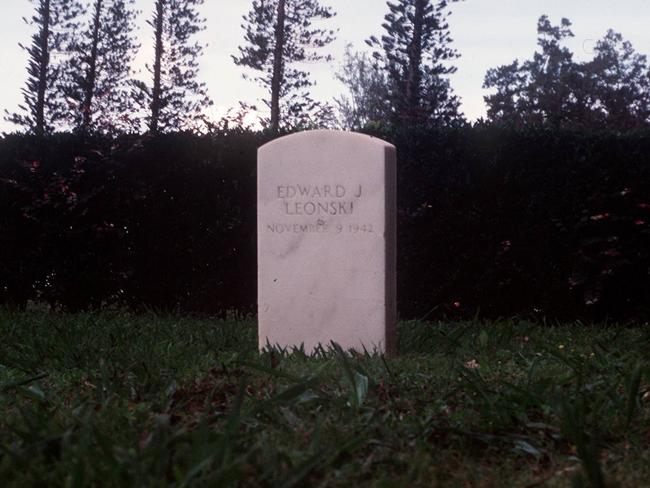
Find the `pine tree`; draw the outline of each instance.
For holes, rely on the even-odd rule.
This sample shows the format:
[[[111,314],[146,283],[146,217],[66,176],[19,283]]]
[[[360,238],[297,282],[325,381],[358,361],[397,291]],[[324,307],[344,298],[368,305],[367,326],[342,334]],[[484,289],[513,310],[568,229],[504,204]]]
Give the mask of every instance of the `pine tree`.
[[[450,45],[452,41],[447,20],[449,4],[459,0],[397,0],[387,2],[389,10],[384,23],[385,34],[379,39],[373,36],[366,42],[375,49],[374,56],[386,72],[389,83],[389,100],[394,123],[402,124],[419,123],[432,124],[445,124],[459,118],[459,100],[453,93],[447,76],[455,72],[456,68],[447,64],[460,56]]]
[[[130,92],[127,88],[131,70],[130,66],[135,56],[138,46],[134,38],[135,20],[137,13],[134,8],[134,0],[92,0],[89,23],[80,32],[71,39],[69,49],[72,54],[66,67],[62,87],[70,106],[74,108],[69,115],[69,123],[78,130],[82,132],[97,130],[110,133],[133,128],[128,116],[131,112],[130,99]]]
[[[137,104],[149,113],[146,118],[148,129],[152,133],[188,128],[201,118],[202,110],[213,103],[208,96],[205,84],[198,81],[198,60],[203,50],[203,45],[193,40],[195,35],[204,29],[205,20],[197,10],[205,0],[156,0],[154,13],[148,23],[154,30],[154,66],[146,66],[152,77],[152,82],[150,86],[141,81],[134,82],[134,94]]]
[[[328,46],[335,38],[335,31],[314,27],[314,21],[332,18],[335,14],[332,8],[321,6],[319,0],[253,0],[250,12],[244,17],[245,45],[239,48],[239,56],[232,56],[237,65],[247,67],[259,73],[255,80],[269,93],[263,101],[270,111],[270,117],[263,120],[264,125],[276,132],[282,127],[295,127],[312,125],[332,117],[331,107],[313,100],[308,89],[314,85],[308,73],[293,66],[297,63],[325,61],[330,61],[332,57],[318,53],[316,49]]]
[[[24,19],[29,24],[35,26],[37,31],[32,37],[31,45],[22,47],[29,54],[27,83],[22,90],[24,102],[20,106],[20,113],[7,114],[7,120],[21,126],[29,132],[41,136],[52,131],[57,123],[65,118],[67,110],[58,87],[64,61],[64,48],[71,32],[77,28],[76,20],[83,10],[81,5],[75,0],[32,0],[35,6],[35,12],[31,19]]]

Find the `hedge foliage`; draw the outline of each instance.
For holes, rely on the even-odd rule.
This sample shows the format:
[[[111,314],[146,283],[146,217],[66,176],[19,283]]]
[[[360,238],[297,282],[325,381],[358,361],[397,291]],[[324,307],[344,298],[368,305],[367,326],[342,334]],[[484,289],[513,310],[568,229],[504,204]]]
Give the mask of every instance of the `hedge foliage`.
[[[491,127],[374,131],[398,147],[398,286],[400,315],[405,318],[479,314],[489,317],[530,313],[559,318],[646,320],[650,317],[650,134],[588,134],[532,129],[520,131]],[[114,305],[138,310],[145,308],[211,313],[232,309],[254,310],[256,297],[256,149],[271,138],[266,134],[233,131],[210,135],[174,134],[155,137],[85,138],[63,133],[44,140],[22,135],[8,135],[0,140],[0,304],[22,307],[29,301],[46,302],[59,309],[78,310]]]

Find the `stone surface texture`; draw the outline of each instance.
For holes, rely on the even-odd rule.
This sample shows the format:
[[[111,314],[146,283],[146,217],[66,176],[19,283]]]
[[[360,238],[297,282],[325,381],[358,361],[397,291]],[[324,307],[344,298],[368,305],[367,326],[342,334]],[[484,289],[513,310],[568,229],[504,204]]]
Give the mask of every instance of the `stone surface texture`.
[[[335,131],[309,131],[280,138],[260,148],[258,158],[258,292],[259,344],[261,350],[269,345],[290,348],[303,346],[311,354],[320,343],[326,350],[333,340],[346,350],[393,353],[395,345],[395,279],[396,175],[395,148],[382,140],[361,134]]]

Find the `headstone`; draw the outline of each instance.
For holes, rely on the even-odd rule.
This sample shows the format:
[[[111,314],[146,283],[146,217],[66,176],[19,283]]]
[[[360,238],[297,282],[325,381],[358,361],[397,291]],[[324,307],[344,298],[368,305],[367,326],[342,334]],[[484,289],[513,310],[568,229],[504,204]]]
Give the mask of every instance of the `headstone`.
[[[392,353],[395,346],[396,296],[395,283],[396,210],[396,174],[395,147],[381,140],[362,134],[333,131],[309,131],[280,138],[260,148],[258,158],[258,297],[259,347],[276,346],[289,349],[304,346],[305,352],[312,353],[320,344],[325,350],[334,342],[347,350]]]

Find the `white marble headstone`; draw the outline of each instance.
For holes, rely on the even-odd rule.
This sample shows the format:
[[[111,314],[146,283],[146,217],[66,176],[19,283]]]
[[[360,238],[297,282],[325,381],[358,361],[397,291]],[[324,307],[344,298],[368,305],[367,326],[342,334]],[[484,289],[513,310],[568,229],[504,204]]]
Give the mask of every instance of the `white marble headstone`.
[[[345,349],[374,352],[393,352],[395,344],[396,305],[395,301],[396,179],[395,147],[381,140],[361,134],[333,131],[310,131],[283,137],[261,147],[258,156],[258,309],[260,350],[268,345],[292,348],[302,346],[310,354],[320,343],[326,350],[333,340]]]

